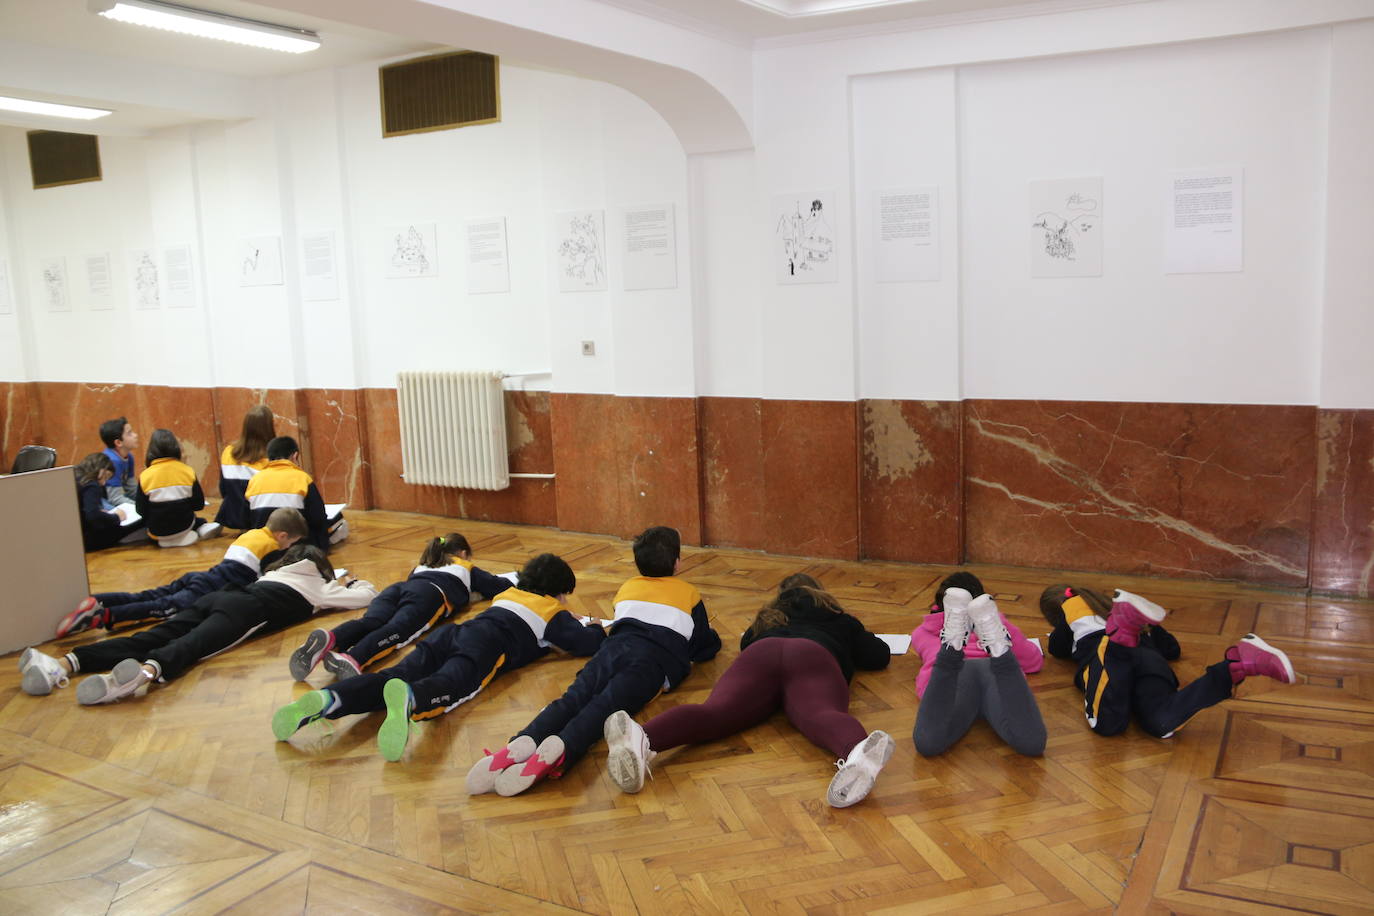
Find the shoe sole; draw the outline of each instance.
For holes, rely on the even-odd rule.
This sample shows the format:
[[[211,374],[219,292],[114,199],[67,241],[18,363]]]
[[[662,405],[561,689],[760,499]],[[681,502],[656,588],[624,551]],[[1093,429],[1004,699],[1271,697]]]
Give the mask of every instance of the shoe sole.
[[[386,717],[378,732],[377,741],[379,750],[384,759],[393,762],[400,760],[407,746],[410,731],[411,693],[408,684],[402,680],[394,678],[387,681],[383,690],[383,697],[387,713]]]
[[[77,697],[79,705],[101,705],[111,703],[135,694],[140,686],[139,681],[141,676],[142,664],[133,659],[125,659],[117,664],[108,675],[94,675],[82,681],[77,690]],[[88,684],[99,685],[101,692],[99,696],[95,696],[94,689],[84,690]]]
[[[465,779],[465,789],[469,795],[486,794],[495,791],[495,782],[504,769],[492,769],[495,755],[487,754],[470,769]],[[517,748],[517,754],[510,754],[512,762],[509,766],[520,766],[534,753],[534,749],[532,739],[528,741],[529,752],[517,759],[520,748]],[[509,752],[517,743],[521,743],[521,738],[516,738],[502,749]]]
[[[848,762],[832,779],[827,792],[827,802],[833,807],[849,807],[863,800],[870,793],[879,773],[891,758],[895,749],[895,743],[888,733],[876,731],[869,735],[857,756],[857,762]],[[872,756],[876,751],[877,759]]]
[[[321,629],[315,629],[309,634],[304,644],[292,653],[289,660],[289,671],[295,681],[304,681],[313,670],[327,651],[331,642],[329,633]]]
[[[338,680],[342,680],[360,675],[362,670],[350,666],[347,662],[342,662],[333,657],[334,653],[326,652],[321,662],[326,671],[334,676]]]
[[[1280,662],[1286,674],[1286,679],[1282,682],[1290,684],[1295,683],[1297,679],[1295,670],[1292,665],[1290,660],[1283,651],[1271,646],[1254,633],[1246,635],[1242,641],[1273,656]]]
[[[54,685],[37,665],[30,665],[24,669],[21,681],[21,688],[25,694],[33,696],[42,696],[51,695]]]
[[[274,736],[279,741],[286,741],[301,728],[320,717],[324,709],[324,695],[319,691],[311,691],[295,701],[280,708],[274,713],[271,725]]]
[[[1153,602],[1133,593],[1117,589],[1114,595],[1114,600],[1130,605],[1133,609],[1153,625],[1161,623],[1167,616],[1167,611]]]
[[[637,794],[643,787],[647,762],[642,767],[631,745],[634,721],[624,710],[612,714],[604,723],[603,734],[609,748],[607,761],[608,771],[613,781],[621,791],[630,794]]]
[[[509,797],[522,793],[536,783],[548,778],[550,769],[557,766],[559,761],[565,756],[565,747],[561,738],[555,735],[544,739],[529,760],[503,770],[498,776],[495,783],[495,790],[500,796]],[[536,774],[526,774],[524,771],[532,759],[548,767]]]

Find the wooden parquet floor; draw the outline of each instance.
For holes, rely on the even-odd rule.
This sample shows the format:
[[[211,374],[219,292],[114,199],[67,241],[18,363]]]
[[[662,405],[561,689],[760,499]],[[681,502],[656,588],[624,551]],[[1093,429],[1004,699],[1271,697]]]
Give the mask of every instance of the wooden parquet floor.
[[[919,759],[911,743],[916,655],[896,657],[888,671],[856,675],[851,708],[867,727],[887,729],[899,745],[870,798],[838,811],[823,803],[834,761],[778,718],[729,740],[664,754],[641,795],[622,796],[608,779],[600,747],[562,779],[513,798],[465,796],[462,777],[485,747],[496,746],[562,690],[581,663],[552,657],[502,679],[459,710],[424,724],[400,763],[388,764],[375,751],[380,714],[312,725],[285,744],[272,740],[271,711],[309,687],[291,682],[285,662],[310,625],[246,643],[140,700],[82,709],[70,688],[41,699],[22,694],[13,654],[0,667],[0,913],[421,913],[482,912],[677,913],[1374,912],[1374,604],[1229,585],[1084,576],[1082,584],[1135,589],[1173,610],[1169,625],[1185,646],[1177,671],[1186,682],[1252,628],[1288,652],[1306,681],[1292,688],[1252,679],[1233,700],[1198,716],[1172,740],[1158,741],[1135,729],[1109,740],[1088,732],[1069,664],[1052,659],[1031,681],[1051,735],[1043,759],[1015,756],[981,723],[949,754]],[[819,578],[876,632],[910,632],[947,568],[885,563],[818,562],[723,549],[688,549],[683,575],[699,587],[727,648],[645,712],[701,700],[735,654],[740,632],[782,576],[802,568]],[[353,535],[333,559],[382,586],[407,574],[425,538],[455,528],[470,536],[480,566],[500,573],[547,549],[564,555],[580,577],[573,609],[606,617],[617,585],[634,572],[627,544],[613,538],[400,513],[350,513]],[[216,562],[227,540],[180,549],[127,548],[90,557],[92,589],[145,588]],[[1005,612],[1030,634],[1045,633],[1034,603],[1054,573],[974,566]],[[94,636],[84,634],[45,646],[54,655]]]

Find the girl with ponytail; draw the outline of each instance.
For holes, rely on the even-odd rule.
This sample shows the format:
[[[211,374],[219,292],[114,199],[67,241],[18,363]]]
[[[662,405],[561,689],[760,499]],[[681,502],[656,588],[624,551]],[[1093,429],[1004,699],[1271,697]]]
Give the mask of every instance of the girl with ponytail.
[[[459,533],[454,532],[428,539],[414,570],[406,580],[389,585],[372,601],[363,617],[346,622],[330,630],[320,628],[311,631],[302,645],[290,656],[289,667],[294,680],[304,680],[320,663],[339,680],[356,675],[371,664],[410,644],[440,621],[466,607],[474,591],[489,599],[513,585],[513,578],[494,576],[473,565],[469,542]]]

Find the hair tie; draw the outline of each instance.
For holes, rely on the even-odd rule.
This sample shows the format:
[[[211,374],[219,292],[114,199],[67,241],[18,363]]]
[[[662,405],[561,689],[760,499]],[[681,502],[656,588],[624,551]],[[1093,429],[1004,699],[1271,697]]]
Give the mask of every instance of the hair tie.
[[[445,538],[441,536],[440,535],[437,539],[440,545],[442,546],[445,542]]]

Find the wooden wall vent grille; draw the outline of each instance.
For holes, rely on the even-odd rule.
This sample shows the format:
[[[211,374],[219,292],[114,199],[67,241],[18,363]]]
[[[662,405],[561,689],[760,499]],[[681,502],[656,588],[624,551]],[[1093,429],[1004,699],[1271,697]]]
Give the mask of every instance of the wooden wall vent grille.
[[[102,176],[97,135],[43,130],[34,130],[27,133],[29,156],[34,189],[39,189],[100,180]]]
[[[410,60],[383,67],[379,69],[383,136],[387,137],[496,122],[500,120],[499,77],[499,60],[495,56],[478,52],[463,51]]]

